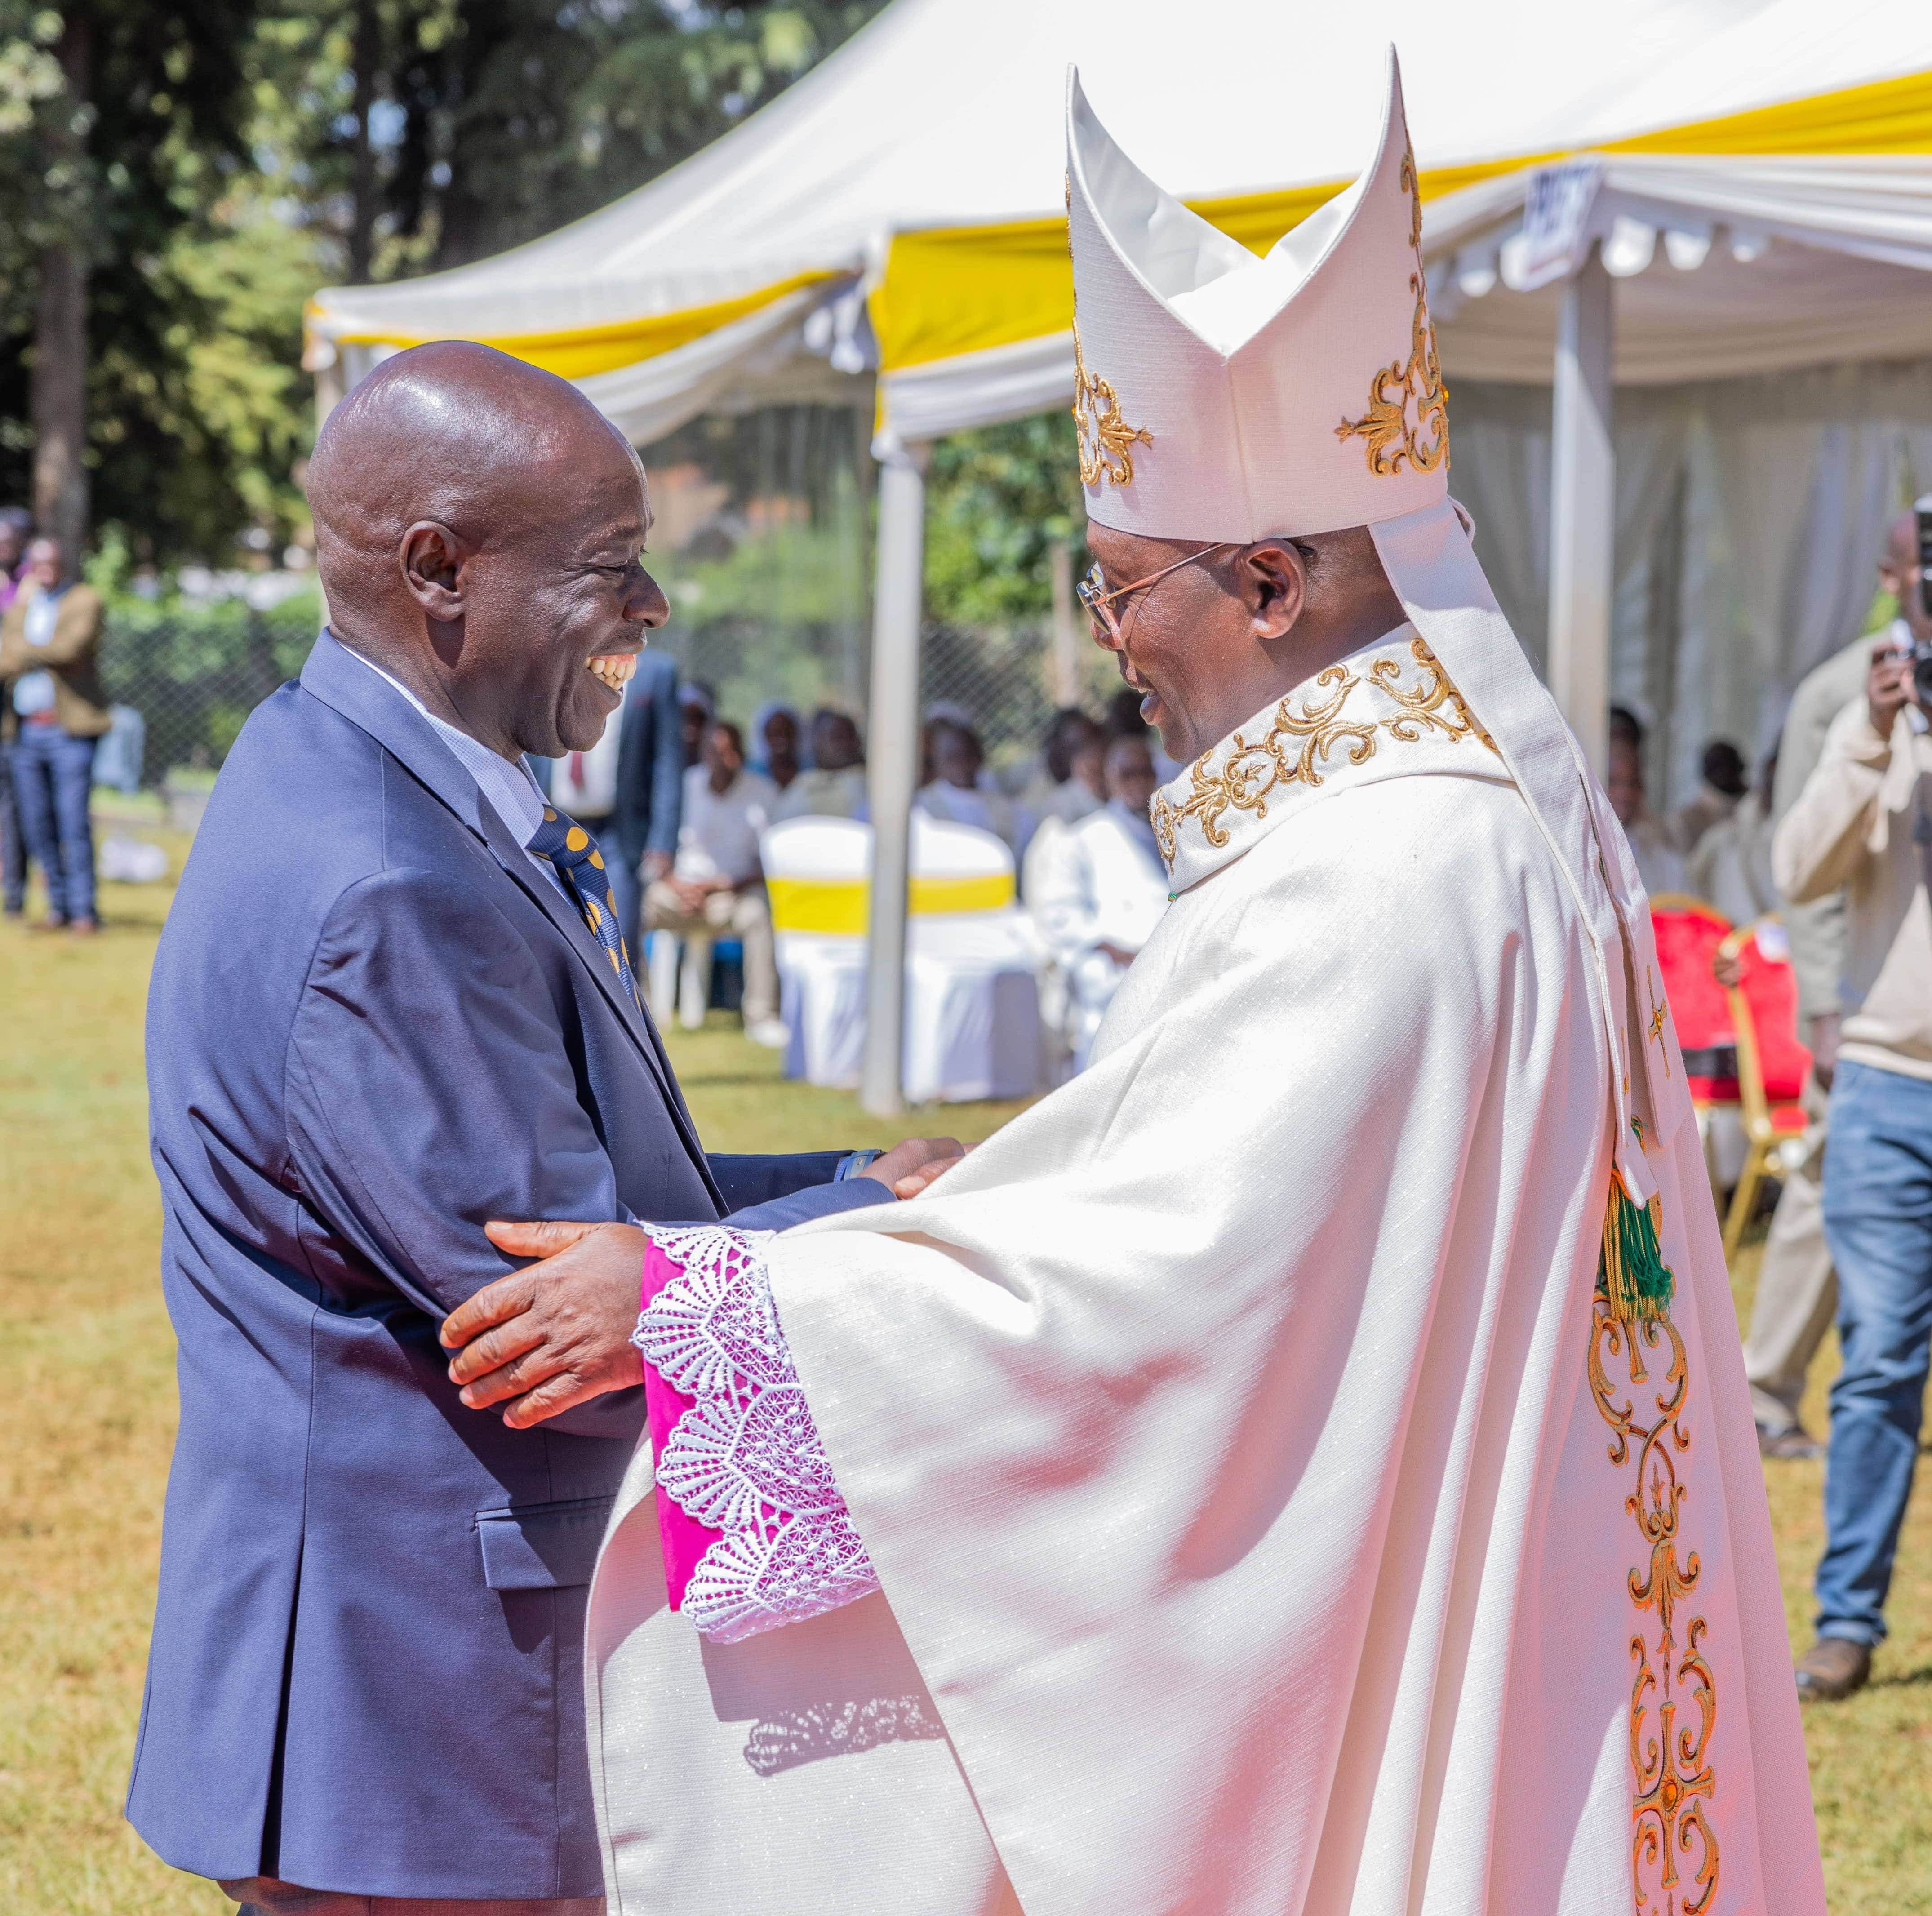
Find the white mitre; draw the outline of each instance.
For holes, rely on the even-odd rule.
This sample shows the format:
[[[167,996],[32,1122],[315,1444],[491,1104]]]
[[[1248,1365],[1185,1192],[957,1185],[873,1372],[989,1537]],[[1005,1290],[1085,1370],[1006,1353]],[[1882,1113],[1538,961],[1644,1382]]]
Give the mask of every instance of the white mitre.
[[[1386,108],[1373,160],[1358,180],[1258,257],[1172,198],[1132,164],[1101,125],[1070,71],[1067,95],[1068,206],[1076,292],[1076,417],[1089,518],[1112,528],[1145,536],[1240,542],[1372,524],[1438,504],[1445,498],[1448,449],[1446,397],[1426,302],[1419,194],[1394,49],[1390,50]]]
[[[1573,736],[1523,654],[1474,554],[1467,517],[1448,494],[1447,398],[1426,298],[1418,176],[1391,46],[1384,108],[1371,164],[1352,185],[1258,257],[1190,211],[1133,166],[1101,125],[1070,71],[1066,104],[1067,200],[1076,302],[1076,417],[1089,519],[1113,529],[1161,539],[1236,542],[1367,527],[1387,576],[1444,683],[1502,760],[1590,918],[1616,1046],[1634,1068],[1619,1080],[1613,1130],[1626,1188],[1642,1200],[1654,1188],[1634,1136],[1671,1129],[1686,1106],[1648,1083],[1662,1061],[1628,1040],[1626,985],[1611,975],[1630,965],[1632,984],[1655,969],[1647,911],[1604,888],[1604,839],[1623,842]],[[1172,817],[1186,812],[1195,784],[1254,757],[1244,731],[1214,748],[1156,796]],[[1185,889],[1212,862],[1164,848],[1176,889]]]

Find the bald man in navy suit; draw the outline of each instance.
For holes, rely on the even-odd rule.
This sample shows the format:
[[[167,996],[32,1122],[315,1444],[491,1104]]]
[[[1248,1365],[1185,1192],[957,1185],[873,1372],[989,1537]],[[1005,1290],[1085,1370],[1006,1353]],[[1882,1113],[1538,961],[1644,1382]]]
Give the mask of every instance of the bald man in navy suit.
[[[650,515],[642,470],[630,446],[568,385],[484,347],[442,343],[392,357],[336,410],[319,440],[309,478],[331,620],[302,674],[253,714],[224,767],[166,923],[152,975],[148,1033],[153,1154],[165,1201],[163,1281],[179,1347],[180,1428],[168,1490],[158,1610],[128,1814],[161,1857],[276,1916],[601,1911],[603,1895],[583,1730],[581,1653],[586,1587],[608,1506],[640,1428],[635,1258],[613,1258],[563,1337],[569,1360],[514,1403],[480,1409],[451,1381],[437,1332],[463,1301],[517,1266],[486,1229],[497,1220],[716,1221],[770,1228],[874,1202],[957,1153],[948,1140],[866,1152],[734,1159],[704,1151],[636,986],[596,841],[538,791],[524,758],[593,744],[667,603],[639,560]]]

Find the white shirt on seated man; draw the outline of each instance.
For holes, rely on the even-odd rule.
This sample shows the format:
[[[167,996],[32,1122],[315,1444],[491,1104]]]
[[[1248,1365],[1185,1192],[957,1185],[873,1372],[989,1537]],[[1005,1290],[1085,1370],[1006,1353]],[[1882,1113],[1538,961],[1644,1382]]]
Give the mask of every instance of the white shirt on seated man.
[[[940,719],[930,727],[930,752],[933,777],[916,793],[916,807],[939,819],[991,832],[1008,845],[1018,863],[1023,860],[1036,821],[1029,808],[979,782],[985,757],[979,738],[970,728],[948,719]]]
[[[1103,806],[1048,833],[1043,827],[1027,868],[1028,899],[1048,953],[1051,973],[1042,989],[1042,1009],[1060,1034],[1076,1074],[1082,1069],[1100,1021],[1138,951],[1151,935],[1168,903],[1168,880],[1158,850],[1148,809],[1156,784],[1151,752],[1144,735],[1114,739],[1106,751],[1103,774],[1108,800]]]
[[[721,719],[706,726],[700,762],[687,769],[677,850],[671,874],[650,884],[644,901],[646,929],[670,932],[685,941],[679,994],[680,1020],[689,1029],[701,1025],[708,997],[712,942],[720,935],[738,938],[743,950],[743,1014],[747,1036],[769,1047],[782,1047],[788,1035],[778,1017],[778,986],[770,912],[758,847],[776,794],[770,781],[745,769],[742,736],[736,724]],[[669,1008],[661,1004],[654,1008],[661,1019]]]
[[[856,720],[848,713],[827,706],[814,714],[812,736],[813,762],[774,797],[770,815],[772,824],[801,816],[863,818],[867,815],[867,779],[862,741]]]

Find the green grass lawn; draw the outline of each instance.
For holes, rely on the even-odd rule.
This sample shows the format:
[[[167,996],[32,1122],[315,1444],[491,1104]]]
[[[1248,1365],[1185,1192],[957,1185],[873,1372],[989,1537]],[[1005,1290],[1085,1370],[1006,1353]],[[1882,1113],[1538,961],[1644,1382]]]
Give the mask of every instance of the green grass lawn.
[[[174,1410],[172,1344],[155,1275],[159,1203],[146,1158],[140,1035],[145,978],[168,889],[106,887],[106,932],[92,943],[0,930],[0,1401],[12,1404],[12,1437],[0,1455],[0,1911],[94,1916],[214,1916],[230,1907],[212,1887],[171,1872],[146,1853],[119,1817],[138,1707]],[[1807,1718],[1832,1909],[1843,1916],[1932,1911],[1932,1492],[1922,1479],[1908,1524],[1891,1610],[1894,1632],[1865,1695]],[[884,1125],[862,1115],[850,1096],[784,1084],[774,1055],[751,1047],[722,1021],[699,1034],[674,1035],[671,1050],[700,1125],[713,1148],[751,1151],[873,1143],[934,1130],[983,1137],[1016,1107],[952,1107]],[[1818,1467],[1782,1464],[1767,1470],[1792,1628],[1802,1640],[1808,1619],[1807,1581],[1820,1542]],[[1820,1365],[1806,1416],[1820,1430],[1827,1362]],[[1756,1255],[1747,1251],[1736,1276],[1741,1308],[1747,1302]]]

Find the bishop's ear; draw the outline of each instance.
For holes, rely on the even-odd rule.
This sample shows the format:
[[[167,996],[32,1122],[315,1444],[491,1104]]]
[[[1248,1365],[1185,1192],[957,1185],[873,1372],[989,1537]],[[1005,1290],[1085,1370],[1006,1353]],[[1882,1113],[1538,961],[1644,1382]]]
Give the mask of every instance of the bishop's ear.
[[[1306,565],[1300,551],[1287,541],[1266,540],[1248,547],[1239,557],[1238,569],[1246,597],[1255,638],[1264,641],[1286,635],[1300,615],[1306,600]]]
[[[466,554],[456,534],[439,522],[420,521],[410,527],[403,536],[398,556],[404,582],[412,596],[430,617],[447,623],[462,617],[465,608],[461,569]]]

